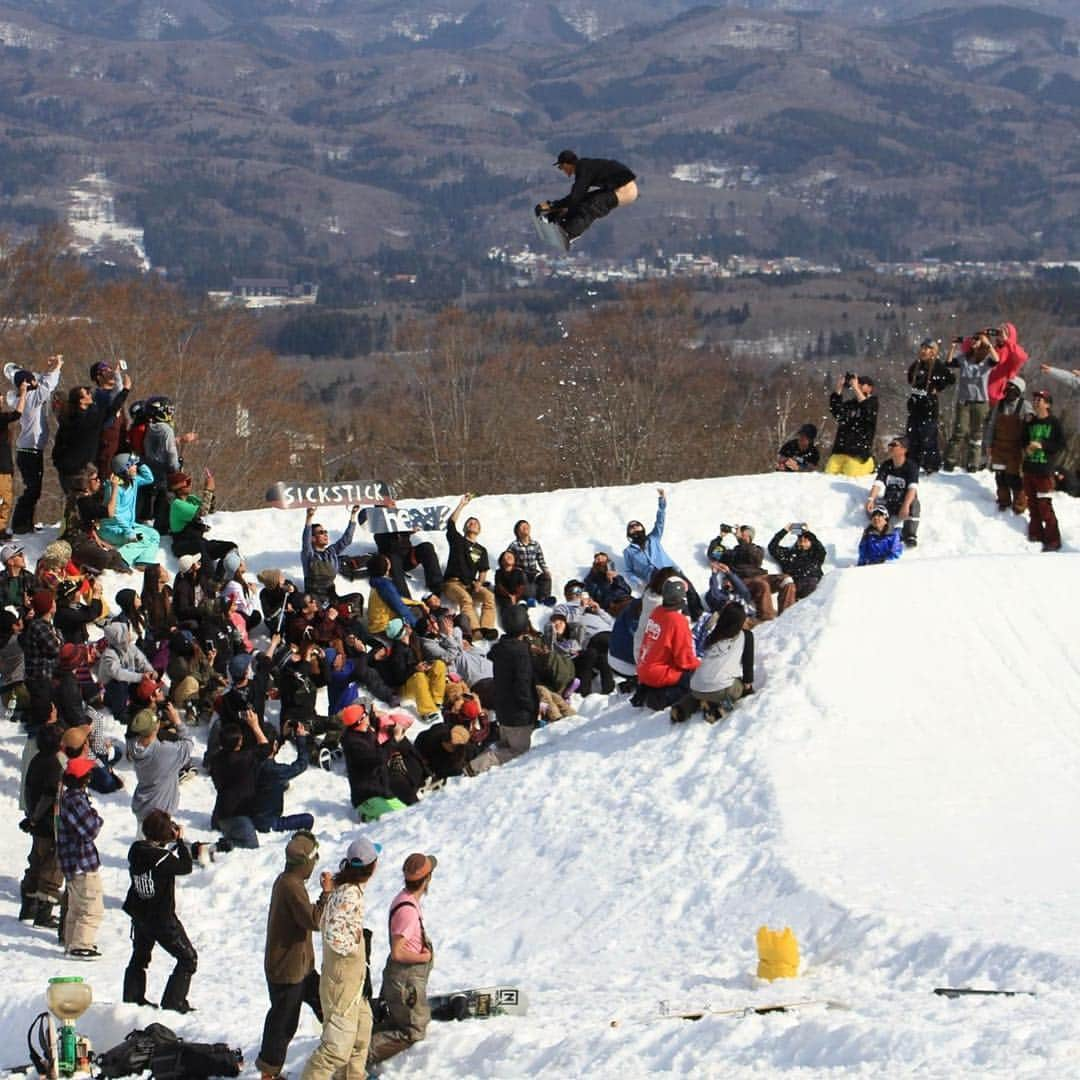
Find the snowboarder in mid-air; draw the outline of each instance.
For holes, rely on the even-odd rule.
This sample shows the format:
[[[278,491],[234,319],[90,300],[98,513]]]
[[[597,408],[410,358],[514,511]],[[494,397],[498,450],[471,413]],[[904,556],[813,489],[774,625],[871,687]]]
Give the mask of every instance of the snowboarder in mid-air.
[[[556,201],[540,203],[536,208],[537,217],[542,216],[559,227],[567,243],[579,237],[597,219],[605,216],[617,207],[634,202],[638,195],[635,175],[628,167],[617,161],[605,159],[581,158],[572,150],[562,150],[554,164],[569,178],[573,179],[573,187],[567,196]]]

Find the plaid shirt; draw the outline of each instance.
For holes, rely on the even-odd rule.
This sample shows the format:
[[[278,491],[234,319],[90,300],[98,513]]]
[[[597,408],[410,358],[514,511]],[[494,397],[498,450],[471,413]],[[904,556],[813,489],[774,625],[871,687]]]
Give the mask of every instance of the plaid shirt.
[[[542,572],[548,572],[541,545],[534,540],[524,543],[516,539],[508,545],[507,550],[513,553],[515,557],[516,565],[524,571],[527,577],[531,578]]]
[[[28,624],[21,637],[27,679],[40,678],[51,678],[54,674],[63,638],[50,619],[35,617]]]
[[[100,859],[94,841],[104,822],[91,805],[85,788],[65,788],[61,795],[57,827],[56,848],[58,861],[65,878],[70,878],[77,873],[90,873],[99,869]]]

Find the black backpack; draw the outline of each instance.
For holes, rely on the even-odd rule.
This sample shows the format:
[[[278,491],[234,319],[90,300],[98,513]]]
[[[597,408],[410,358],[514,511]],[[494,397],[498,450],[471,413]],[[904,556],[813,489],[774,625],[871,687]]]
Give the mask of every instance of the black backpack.
[[[98,1075],[106,1079],[137,1075],[149,1069],[155,1080],[185,1080],[189,1078],[234,1077],[239,1075],[243,1060],[241,1051],[232,1049],[225,1044],[192,1043],[182,1040],[170,1029],[161,1024],[152,1023],[145,1029],[130,1032],[122,1043],[95,1057]]]

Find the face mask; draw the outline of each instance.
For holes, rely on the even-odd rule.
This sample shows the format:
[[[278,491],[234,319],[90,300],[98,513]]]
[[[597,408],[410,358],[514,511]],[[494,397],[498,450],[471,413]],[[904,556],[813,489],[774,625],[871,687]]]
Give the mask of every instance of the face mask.
[[[631,541],[636,544],[640,544],[646,539],[646,533],[642,530],[636,530],[628,534]]]

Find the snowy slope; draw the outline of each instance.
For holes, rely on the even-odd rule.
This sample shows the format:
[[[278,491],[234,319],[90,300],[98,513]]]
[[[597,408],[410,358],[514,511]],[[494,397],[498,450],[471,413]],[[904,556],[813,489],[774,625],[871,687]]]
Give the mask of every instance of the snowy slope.
[[[704,547],[722,521],[756,524],[760,543],[788,520],[807,520],[829,547],[830,571],[817,594],[758,632],[757,691],[721,729],[698,722],[673,730],[666,716],[633,709],[621,697],[588,699],[579,716],[539,732],[529,756],[368,828],[385,853],[369,895],[380,968],[385,950],[383,922],[404,855],[421,848],[441,858],[425,916],[438,953],[432,990],[501,981],[527,988],[533,1008],[528,1019],[432,1026],[428,1041],[385,1067],[387,1077],[893,1076],[1070,1076],[1080,1074],[1080,883],[1073,828],[1080,815],[1080,663],[1077,659],[1080,503],[1056,500],[1068,552],[1045,556],[1025,541],[1022,521],[996,513],[987,477],[939,476],[924,483],[921,546],[892,567],[854,568],[865,482],[772,475],[671,485],[665,546],[701,586],[705,583]],[[8,961],[0,994],[0,1064],[24,1060],[23,1031],[41,1007],[46,977],[70,971],[91,979],[99,1000],[81,1025],[103,1047],[149,1019],[164,1019],[183,1034],[240,1043],[253,1061],[266,1005],[261,966],[265,906],[285,838],[227,856],[180,887],[181,913],[202,960],[190,995],[200,1012],[182,1019],[116,1005],[128,953],[127,920],[119,910],[133,825],[124,793],[96,800],[106,818],[104,960],[92,965],[65,964],[53,942],[13,920],[25,847],[15,806],[20,738],[0,729],[0,845],[4,866],[0,944]],[[651,522],[656,490],[642,487],[477,499],[474,507],[493,555],[519,516],[529,516],[558,580],[582,573],[599,547],[620,551],[627,518]],[[274,565],[296,571],[300,512],[262,511],[216,517],[214,533],[239,539],[253,569]],[[313,811],[328,862],[352,834],[344,776],[310,771],[294,783],[288,807]],[[804,951],[801,978],[768,986],[755,980],[754,932],[761,923],[793,926]],[[720,1007],[808,998],[844,1000],[852,1008],[686,1022],[656,1018],[657,1002]],[[929,994],[934,985],[1033,988],[1040,996],[950,1002]],[[189,836],[205,835],[213,796],[202,777],[182,793]],[[316,1025],[306,1015],[288,1060],[295,1076],[316,1042]],[[159,958],[151,969],[151,997],[169,970]]]

